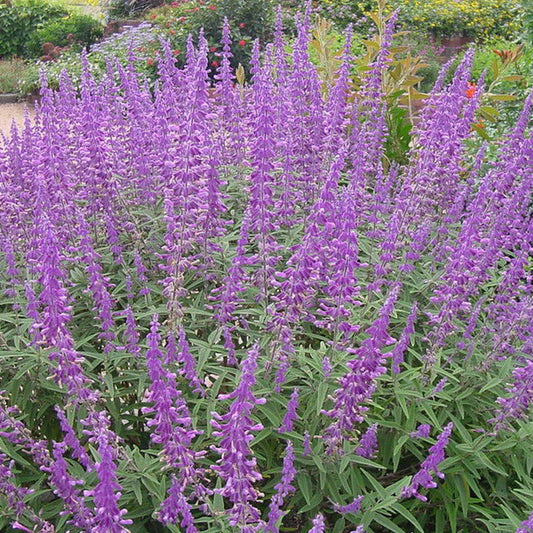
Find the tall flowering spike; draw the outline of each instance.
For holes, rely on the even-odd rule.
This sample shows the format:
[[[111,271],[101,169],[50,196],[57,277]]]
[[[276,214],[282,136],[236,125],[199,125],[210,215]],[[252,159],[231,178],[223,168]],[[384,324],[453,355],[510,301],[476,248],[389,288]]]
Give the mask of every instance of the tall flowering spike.
[[[349,513],[356,514],[360,511],[361,507],[361,503],[363,499],[363,496],[359,496],[354,498],[352,502],[348,504],[344,505],[340,505],[336,504],[333,506],[335,511],[341,514],[347,514]]]
[[[124,311],[123,314],[126,320],[126,327],[124,335],[125,344],[125,348],[127,352],[136,357],[139,357],[141,354],[141,349],[139,345],[139,341],[140,339],[134,315],[130,305],[128,305]]]
[[[66,414],[63,409],[56,405],[55,408],[62,432],[63,430],[64,437],[63,442],[68,445],[72,452],[72,457],[79,460],[80,463],[89,471],[94,469],[94,462],[88,455],[75,433],[67,418]]]
[[[351,42],[352,44],[352,28],[350,24],[346,31],[346,39],[342,57],[342,63],[338,70],[334,86],[331,89],[329,98],[326,104],[327,121],[325,127],[325,132],[324,149],[327,153],[335,154],[338,143],[338,139],[345,137],[348,124],[347,109],[349,88],[350,70],[352,63]]]
[[[411,336],[414,334],[414,324],[417,318],[418,310],[417,302],[414,302],[407,320],[406,325],[401,335],[399,340],[391,352],[392,366],[393,373],[400,373],[400,366],[403,362],[405,352],[409,345]]]
[[[83,480],[74,479],[68,472],[68,464],[64,457],[66,446],[65,442],[62,443],[54,442],[53,451],[53,462],[49,468],[40,468],[49,474],[49,479],[51,484],[54,488],[54,492],[62,501],[65,510],[59,514],[72,516],[66,521],[82,531],[90,531],[92,526],[96,521],[94,514],[87,506],[85,500],[80,491],[76,486],[84,484]]]
[[[256,257],[259,267],[255,282],[259,289],[259,298],[266,298],[271,290],[275,266],[278,262],[280,246],[276,240],[275,233],[280,227],[274,216],[274,166],[273,161],[275,150],[273,96],[273,85],[271,65],[260,66],[258,58],[259,50],[257,40],[254,44],[254,57],[257,57],[257,63],[254,67],[253,83],[252,87],[255,107],[254,119],[255,141],[252,148],[252,172],[250,176],[249,201],[251,220],[250,231],[256,238],[258,250]]]
[[[111,422],[108,415],[103,411],[93,411],[83,422],[89,429],[83,430],[89,437],[89,441],[96,446],[99,457],[99,461],[94,465],[98,478],[98,482],[95,488],[84,492],[85,496],[92,497],[95,509],[92,529],[93,533],[127,533],[130,531],[125,526],[132,524],[132,520],[124,519],[127,509],[120,509],[119,504],[121,486],[118,482],[116,473],[117,467],[116,463],[117,457],[116,442],[117,436],[110,428]]]
[[[82,259],[85,265],[86,271],[89,276],[88,291],[91,293],[94,303],[93,309],[97,314],[102,332],[99,336],[105,341],[104,352],[108,353],[114,349],[113,343],[116,339],[114,331],[115,323],[113,317],[113,310],[115,303],[110,293],[112,286],[108,277],[103,274],[103,269],[99,263],[100,255],[95,251],[93,242],[86,223],[83,221],[80,228],[80,250],[83,254]]]
[[[350,434],[357,423],[361,423],[364,419],[364,413],[369,409],[366,405],[375,390],[377,378],[385,372],[385,357],[382,353],[382,348],[393,341],[387,332],[391,315],[401,287],[398,283],[391,290],[383,306],[379,312],[378,317],[366,331],[367,337],[354,352],[357,357],[347,362],[348,372],[339,379],[340,386],[333,395],[334,405],[332,409],[323,413],[333,419],[333,423],[326,429],[325,436],[330,454],[339,446],[345,435]]]
[[[533,361],[530,360],[522,367],[515,368],[513,372],[513,383],[506,388],[507,396],[496,399],[500,406],[496,413],[494,418],[490,420],[494,425],[496,430],[508,428],[510,420],[517,420],[523,418],[529,408],[533,403]]]
[[[276,79],[282,81],[286,78],[288,71],[288,59],[286,49],[286,45],[283,32],[283,9],[280,3],[277,5],[276,12],[274,40],[274,47],[275,51],[274,53],[275,63]]]
[[[387,108],[383,91],[383,80],[385,72],[391,60],[390,51],[394,29],[397,18],[397,12],[394,12],[388,20],[381,40],[379,49],[373,62],[369,65],[370,69],[363,82],[359,104],[352,117],[352,132],[351,136],[352,148],[352,158],[353,170],[351,179],[353,184],[356,188],[363,187],[367,180],[380,170],[384,147],[384,142],[387,134],[386,113]]]
[[[410,485],[404,488],[402,492],[403,497],[409,498],[414,496],[422,501],[427,501],[427,497],[418,492],[421,487],[429,489],[438,486],[433,479],[433,474],[444,480],[444,474],[438,470],[438,466],[445,458],[445,450],[448,444],[453,428],[453,423],[450,422],[439,436],[436,443],[430,448],[428,457],[422,463],[418,472],[413,477]]]
[[[90,380],[84,375],[82,367],[83,358],[74,348],[74,340],[68,328],[71,318],[68,292],[64,285],[65,274],[61,266],[62,257],[59,241],[53,225],[45,214],[42,220],[38,221],[44,225],[44,231],[38,244],[37,255],[37,266],[40,276],[38,281],[42,288],[38,301],[42,309],[41,315],[40,334],[42,338],[41,344],[51,349],[49,358],[56,363],[55,378],[58,383],[66,388],[72,402],[93,402],[98,394],[90,389]]]
[[[325,522],[324,517],[322,514],[318,514],[312,521],[313,526],[312,527],[309,531],[308,533],[325,533]]]
[[[333,223],[325,219],[322,235],[323,241],[328,244],[323,246],[323,275],[324,285],[322,289],[324,297],[320,299],[315,323],[319,326],[336,332],[339,340],[350,342],[350,335],[359,330],[359,326],[353,324],[352,316],[353,308],[360,305],[359,297],[360,285],[356,272],[361,265],[358,259],[359,251],[357,230],[359,209],[352,191],[339,191],[334,201],[335,217]],[[340,177],[344,162],[344,149],[338,154],[336,165]]]
[[[274,487],[275,493],[272,497],[269,507],[268,519],[264,531],[266,533],[279,533],[279,523],[284,514],[282,508],[287,497],[296,490],[292,483],[296,475],[296,471],[294,467],[294,453],[292,441],[287,441],[285,456],[283,462],[281,481]]]
[[[0,452],[0,498],[5,499],[7,506],[6,510],[11,516],[15,515],[15,521],[11,521],[12,528],[25,531],[32,533],[32,531],[21,525],[17,520],[24,516],[31,520],[35,526],[34,531],[38,531],[42,533],[54,533],[55,529],[53,525],[42,519],[25,503],[24,498],[33,491],[31,489],[20,487],[15,483],[15,476],[14,472],[15,462],[11,460],[4,454]]]
[[[251,262],[246,255],[246,250],[249,240],[250,212],[249,209],[244,213],[242,221],[236,248],[236,254],[232,259],[231,264],[220,286],[213,290],[210,299],[218,302],[214,306],[215,311],[214,316],[220,328],[222,328],[224,340],[224,346],[228,353],[228,364],[232,365],[236,365],[235,350],[235,344],[232,337],[232,332],[236,328],[235,323],[237,319],[235,315],[239,306],[244,300],[241,295],[246,289],[246,284],[247,276],[244,267]]]
[[[220,440],[220,444],[212,448],[221,456],[216,465],[212,467],[225,484],[224,488],[214,490],[230,501],[233,506],[228,511],[230,525],[237,527],[243,533],[254,533],[262,523],[259,510],[252,504],[263,495],[255,489],[254,484],[263,478],[257,468],[257,462],[250,448],[250,444],[254,437],[252,432],[263,430],[263,425],[254,423],[251,417],[255,405],[266,403],[264,398],[256,398],[251,390],[256,382],[255,373],[260,350],[256,343],[248,352],[247,358],[241,364],[242,372],[236,388],[232,393],[219,395],[218,399],[222,401],[232,399],[233,401],[227,413],[223,415],[213,412],[212,424],[215,429],[212,434]]]
[[[376,455],[378,448],[377,431],[378,425],[374,424],[369,427],[367,431],[362,435],[360,439],[358,448],[356,450],[356,454],[362,457],[369,459],[373,458]]]
[[[187,533],[193,533],[197,530],[194,525],[189,523],[191,508],[186,496],[196,483],[194,490],[200,495],[202,471],[196,468],[196,461],[202,457],[203,453],[195,452],[190,449],[193,439],[201,433],[193,428],[190,412],[175,381],[175,375],[167,371],[163,366],[163,354],[160,349],[160,341],[158,316],[154,315],[148,337],[148,349],[146,353],[147,366],[151,383],[145,400],[153,405],[143,408],[143,413],[155,416],[146,424],[152,429],[151,438],[153,442],[162,446],[161,455],[163,460],[176,471],[172,478],[171,486],[159,512],[159,519],[163,524],[178,523],[180,515],[182,522],[187,523]]]
[[[287,405],[287,410],[283,418],[282,423],[278,431],[281,433],[293,431],[294,425],[294,421],[298,419],[296,411],[299,406],[299,390],[296,386],[292,393],[289,401]]]
[[[229,106],[235,101],[235,94],[233,90],[233,84],[235,77],[232,70],[230,61],[233,56],[231,49],[231,43],[232,45],[230,25],[227,17],[224,17],[221,42],[222,46],[222,50],[220,54],[221,59],[219,68],[214,78],[219,82],[216,87],[217,90],[225,107],[224,114],[232,112]]]
[[[207,43],[204,37],[199,37],[200,48],[197,54],[193,51],[186,68],[188,81],[181,87],[185,95],[183,108],[177,124],[171,124],[169,134],[171,143],[164,166],[165,171],[164,206],[166,229],[161,268],[166,274],[163,284],[169,312],[169,323],[174,330],[180,322],[183,315],[181,300],[188,293],[183,284],[186,273],[196,268],[198,259],[202,257],[198,249],[207,242],[205,231],[207,225],[198,223],[206,218],[209,207],[207,199],[209,195],[206,185],[206,174],[211,175],[213,169],[210,164],[213,157],[211,123],[209,111],[207,66]]]
[[[196,363],[190,349],[183,326],[180,325],[179,329],[178,348],[177,358],[183,364],[182,369],[180,369],[180,373],[188,380],[194,392],[203,396],[205,395],[205,391],[199,378],[196,371]]]

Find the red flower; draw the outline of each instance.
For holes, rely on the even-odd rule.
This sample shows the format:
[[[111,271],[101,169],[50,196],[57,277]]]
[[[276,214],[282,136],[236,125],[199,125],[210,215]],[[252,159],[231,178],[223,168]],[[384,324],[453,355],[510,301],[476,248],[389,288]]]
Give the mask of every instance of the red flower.
[[[173,52],[174,55],[176,56],[180,54],[182,52],[178,49],[175,49]]]
[[[242,47],[246,45],[246,41],[245,40],[241,40],[237,43],[240,44],[238,45]]]
[[[147,65],[150,66],[154,65],[154,60],[155,62],[154,58],[151,58],[147,59]]]
[[[179,20],[179,22],[183,22],[188,18],[186,17],[180,17]]]
[[[211,64],[211,66],[216,68],[216,67],[220,66],[219,65],[218,61],[212,61]]]
[[[245,23],[240,23],[239,26],[240,28],[244,28],[245,27]]]
[[[151,19],[155,19],[156,18],[156,14],[152,14],[150,17]]]
[[[214,5],[209,5],[209,9],[212,10],[216,10],[216,6]]]
[[[209,48],[210,52],[214,52],[218,49],[216,48],[218,47],[214,46]]]

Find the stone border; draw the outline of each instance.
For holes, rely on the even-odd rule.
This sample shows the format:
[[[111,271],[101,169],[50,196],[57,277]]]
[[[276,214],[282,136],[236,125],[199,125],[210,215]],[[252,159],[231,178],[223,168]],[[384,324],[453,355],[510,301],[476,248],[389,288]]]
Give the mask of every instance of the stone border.
[[[23,99],[21,95],[17,94],[5,93],[7,94],[0,94],[0,104],[7,104],[18,103]]]

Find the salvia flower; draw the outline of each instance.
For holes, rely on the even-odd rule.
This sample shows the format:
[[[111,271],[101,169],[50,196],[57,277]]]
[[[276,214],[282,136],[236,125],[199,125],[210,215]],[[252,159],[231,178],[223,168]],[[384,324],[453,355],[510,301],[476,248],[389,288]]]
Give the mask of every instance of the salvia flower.
[[[429,450],[429,455],[422,463],[418,472],[413,477],[409,486],[405,487],[402,492],[402,496],[408,498],[413,496],[425,502],[427,501],[427,497],[419,493],[420,488],[435,488],[437,485],[433,478],[433,474],[442,479],[445,475],[437,469],[439,465],[445,458],[445,450],[449,442],[449,439],[453,429],[453,423],[450,422],[439,436],[436,443]]]
[[[324,517],[323,515],[319,513],[312,521],[313,526],[312,527],[309,531],[308,533],[325,533],[325,522]]]
[[[289,401],[287,405],[287,410],[282,421],[282,423],[278,431],[281,433],[293,431],[294,421],[297,420],[297,415],[296,411],[299,406],[298,395],[299,397],[299,388],[295,387]]]
[[[356,514],[360,511],[363,498],[362,495],[353,499],[351,503],[345,505],[341,505],[335,504],[334,509],[337,513],[346,514],[351,513]]]
[[[153,442],[162,446],[161,454],[164,461],[176,471],[172,478],[172,482],[166,499],[163,503],[159,514],[160,520],[164,523],[176,523],[180,514],[187,524],[188,532],[196,531],[195,526],[188,524],[191,510],[186,497],[187,490],[194,484],[201,485],[202,471],[196,468],[196,461],[204,454],[195,452],[191,448],[192,440],[201,433],[193,428],[190,412],[175,381],[175,375],[167,371],[163,365],[164,356],[159,347],[160,341],[158,316],[154,314],[148,339],[148,349],[146,355],[148,371],[151,383],[145,399],[152,405],[143,409],[143,414],[153,414],[154,418],[148,421],[147,425],[152,429],[151,438]],[[197,486],[198,494],[202,491]]]
[[[378,446],[377,433],[378,424],[372,424],[368,429],[361,437],[359,441],[359,445],[356,450],[356,454],[362,457],[369,459],[373,458],[376,455]]]
[[[238,386],[233,392],[219,396],[219,400],[233,400],[228,412],[222,416],[214,411],[212,423],[215,430],[212,434],[220,440],[220,444],[212,448],[221,456],[216,465],[212,467],[225,484],[223,488],[214,490],[229,500],[233,506],[228,512],[230,525],[238,527],[242,533],[253,533],[260,522],[260,511],[252,505],[261,495],[253,485],[263,478],[257,469],[256,460],[251,451],[250,444],[254,437],[252,432],[263,429],[262,425],[254,422],[250,416],[256,404],[264,404],[265,400],[254,396],[252,389],[256,381],[255,374],[259,352],[258,346],[254,345],[248,352],[246,359],[241,364],[242,371]]]
[[[95,443],[100,459],[95,465],[98,481],[97,485],[92,489],[84,492],[85,497],[92,497],[95,509],[92,533],[127,533],[130,531],[125,526],[132,524],[132,520],[123,517],[128,511],[119,507],[118,503],[121,496],[121,486],[118,482],[116,473],[117,469],[116,461],[117,457],[117,436],[110,428],[111,423],[108,415],[103,411],[93,411],[83,422],[87,429],[83,432],[89,436],[89,442]]]
[[[279,533],[279,521],[284,515],[282,508],[286,498],[297,489],[292,485],[296,472],[294,465],[294,454],[292,442],[287,441],[286,450],[282,470],[282,477],[280,483],[276,484],[275,489],[275,493],[272,497],[269,508],[268,519],[265,528],[265,533]]]
[[[410,437],[413,438],[417,439],[422,438],[428,438],[430,434],[431,430],[431,426],[427,424],[421,424],[417,427],[416,431],[410,433]]]

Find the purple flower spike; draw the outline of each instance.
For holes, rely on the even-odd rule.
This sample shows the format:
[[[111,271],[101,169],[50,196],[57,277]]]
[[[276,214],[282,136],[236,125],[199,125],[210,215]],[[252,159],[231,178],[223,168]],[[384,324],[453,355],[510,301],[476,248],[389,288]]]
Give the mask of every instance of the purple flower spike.
[[[453,423],[450,422],[444,429],[434,445],[430,448],[428,457],[422,463],[419,471],[413,477],[410,485],[404,488],[401,495],[406,498],[415,497],[426,503],[427,497],[418,492],[421,487],[428,489],[438,487],[433,478],[432,473],[443,480],[444,474],[438,470],[438,466],[445,458],[445,450],[448,444],[451,433],[453,429]]]
[[[517,368],[513,372],[513,383],[506,390],[509,396],[502,398],[498,398],[497,401],[501,406],[494,418],[489,421],[495,425],[495,429],[498,430],[509,427],[509,420],[523,418],[529,407],[533,402],[533,361],[527,361],[526,366]]]
[[[275,493],[272,497],[270,505],[267,524],[265,529],[265,533],[279,533],[279,528],[278,524],[283,515],[282,507],[287,496],[296,490],[292,484],[296,474],[294,466],[294,454],[292,442],[287,441],[286,452],[283,463],[281,482],[275,486]]]
[[[287,410],[285,414],[281,425],[278,431],[281,433],[293,431],[294,421],[298,419],[296,411],[299,406],[298,395],[299,397],[299,388],[294,388],[293,392],[289,401],[287,405]]]
[[[417,427],[417,428],[415,432],[410,432],[410,437],[414,438],[415,439],[424,438],[428,438],[430,434],[431,430],[431,426],[427,424],[422,424]]]
[[[346,505],[340,505],[334,504],[334,510],[339,513],[344,514],[352,513],[356,514],[360,511],[361,507],[361,503],[363,499],[363,495],[357,497],[350,503]]]
[[[242,362],[242,373],[237,387],[232,393],[219,395],[218,400],[233,400],[229,410],[225,415],[220,415],[216,412],[212,413],[213,419],[211,423],[216,430],[212,434],[220,439],[220,445],[213,448],[221,457],[212,468],[225,483],[224,487],[215,491],[229,500],[233,505],[228,512],[230,525],[239,527],[241,532],[253,533],[261,522],[259,510],[252,505],[262,494],[254,488],[254,483],[261,480],[262,476],[257,469],[256,460],[251,451],[250,444],[254,438],[252,432],[263,430],[263,425],[254,423],[250,415],[256,404],[266,403],[263,398],[257,399],[252,392],[256,379],[254,374],[257,368],[257,359],[259,355],[259,349],[257,343],[248,352],[247,358]]]
[[[116,446],[117,436],[110,429],[111,422],[108,415],[104,411],[96,412],[91,413],[83,423],[90,428],[84,431],[89,437],[89,441],[95,444],[100,457],[99,462],[94,466],[99,480],[95,488],[84,492],[84,496],[92,496],[95,508],[95,516],[92,531],[94,533],[127,533],[130,531],[125,526],[132,524],[132,520],[123,518],[128,510],[122,509],[118,505],[121,495],[121,486],[118,482],[116,474],[117,467],[115,463],[117,456]]]
[[[377,435],[377,424],[374,424],[368,428],[368,429],[362,436],[358,447],[356,451],[356,454],[362,457],[369,459],[373,458],[376,455],[378,446]]]
[[[148,337],[148,349],[146,353],[148,372],[152,382],[145,399],[153,405],[143,408],[143,414],[151,414],[155,416],[146,424],[152,429],[151,438],[153,442],[162,446],[161,456],[166,463],[178,472],[172,478],[171,486],[159,513],[159,518],[162,523],[176,523],[180,515],[188,533],[197,531],[191,521],[191,512],[190,505],[185,495],[188,488],[195,484],[198,495],[202,492],[202,470],[196,468],[195,464],[204,454],[190,450],[193,439],[202,432],[193,429],[190,412],[175,381],[175,375],[167,371],[163,366],[164,357],[159,347],[160,340],[158,316],[154,315]]]

